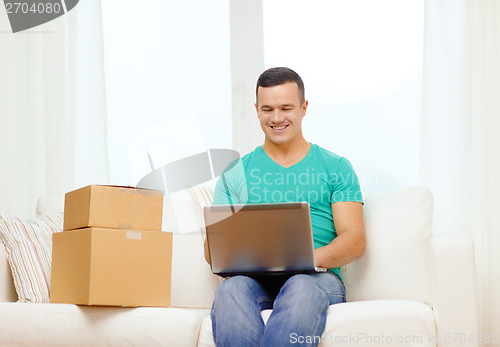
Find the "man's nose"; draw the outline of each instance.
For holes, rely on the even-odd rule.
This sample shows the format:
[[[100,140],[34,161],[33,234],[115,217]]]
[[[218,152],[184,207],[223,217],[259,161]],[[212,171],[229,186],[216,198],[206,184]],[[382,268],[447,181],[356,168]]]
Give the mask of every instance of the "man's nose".
[[[276,109],[273,113],[271,118],[272,122],[276,124],[280,124],[284,119],[283,115],[281,111],[282,110]]]

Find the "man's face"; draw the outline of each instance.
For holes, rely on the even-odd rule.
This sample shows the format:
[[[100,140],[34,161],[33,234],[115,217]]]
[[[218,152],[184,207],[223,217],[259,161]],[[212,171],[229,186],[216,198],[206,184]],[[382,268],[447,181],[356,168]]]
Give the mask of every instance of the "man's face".
[[[290,142],[299,136],[302,137],[301,122],[306,113],[308,102],[301,100],[297,84],[293,82],[270,87],[259,87],[257,93],[257,103],[255,104],[262,129],[266,137],[266,139],[276,144],[284,144]]]

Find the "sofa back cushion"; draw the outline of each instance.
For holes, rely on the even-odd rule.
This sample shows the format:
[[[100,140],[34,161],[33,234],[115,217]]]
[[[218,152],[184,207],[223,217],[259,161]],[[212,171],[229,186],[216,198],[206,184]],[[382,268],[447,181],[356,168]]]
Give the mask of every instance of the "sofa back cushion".
[[[211,204],[213,197],[213,190],[215,181],[167,195],[165,199],[165,206],[163,226],[164,230],[174,232],[173,244],[171,306],[175,307],[210,308],[212,304],[215,290],[220,282],[220,278],[212,273],[209,265],[204,258],[204,243],[205,235],[204,228],[203,207]]]
[[[415,187],[397,192],[370,196],[365,198],[364,215],[367,242],[365,255],[346,266],[346,270],[342,274],[346,287],[348,301],[372,300],[381,299],[408,299],[432,305],[431,254],[431,232],[433,205],[432,195],[427,189],[420,187]]]
[[[37,202],[36,209],[36,216],[38,217],[40,216],[55,215],[59,213],[64,212],[64,197],[44,196],[46,197],[40,197]]]

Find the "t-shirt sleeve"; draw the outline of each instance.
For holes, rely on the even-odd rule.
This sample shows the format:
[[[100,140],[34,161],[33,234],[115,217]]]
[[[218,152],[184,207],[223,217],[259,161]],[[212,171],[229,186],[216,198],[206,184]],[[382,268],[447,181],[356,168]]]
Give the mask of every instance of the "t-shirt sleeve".
[[[216,184],[214,192],[214,196],[212,204],[217,205],[238,204],[239,202],[237,195],[235,193],[231,184],[230,178],[228,175],[222,174],[219,178]]]
[[[336,171],[331,179],[331,184],[333,188],[330,200],[332,204],[338,202],[345,202],[349,201],[362,202],[363,204],[363,199],[358,178],[350,162],[345,158],[341,158]]]
[[[242,182],[245,182],[244,175],[244,171],[240,160],[228,164],[228,166],[219,178],[216,184],[214,192],[213,205],[232,204],[239,204],[244,203],[244,196],[241,195],[245,192],[241,189],[245,187]]]

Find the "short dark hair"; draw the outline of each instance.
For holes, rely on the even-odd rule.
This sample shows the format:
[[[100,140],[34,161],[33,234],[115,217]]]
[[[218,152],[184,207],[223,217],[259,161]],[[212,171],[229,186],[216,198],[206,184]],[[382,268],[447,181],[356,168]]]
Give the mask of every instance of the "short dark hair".
[[[296,83],[298,87],[299,91],[299,97],[301,98],[301,102],[305,102],[305,91],[304,84],[300,76],[296,72],[289,68],[285,67],[275,67],[267,70],[262,73],[259,77],[257,81],[256,92],[256,101],[258,96],[258,87],[268,87],[281,85],[287,83]]]

